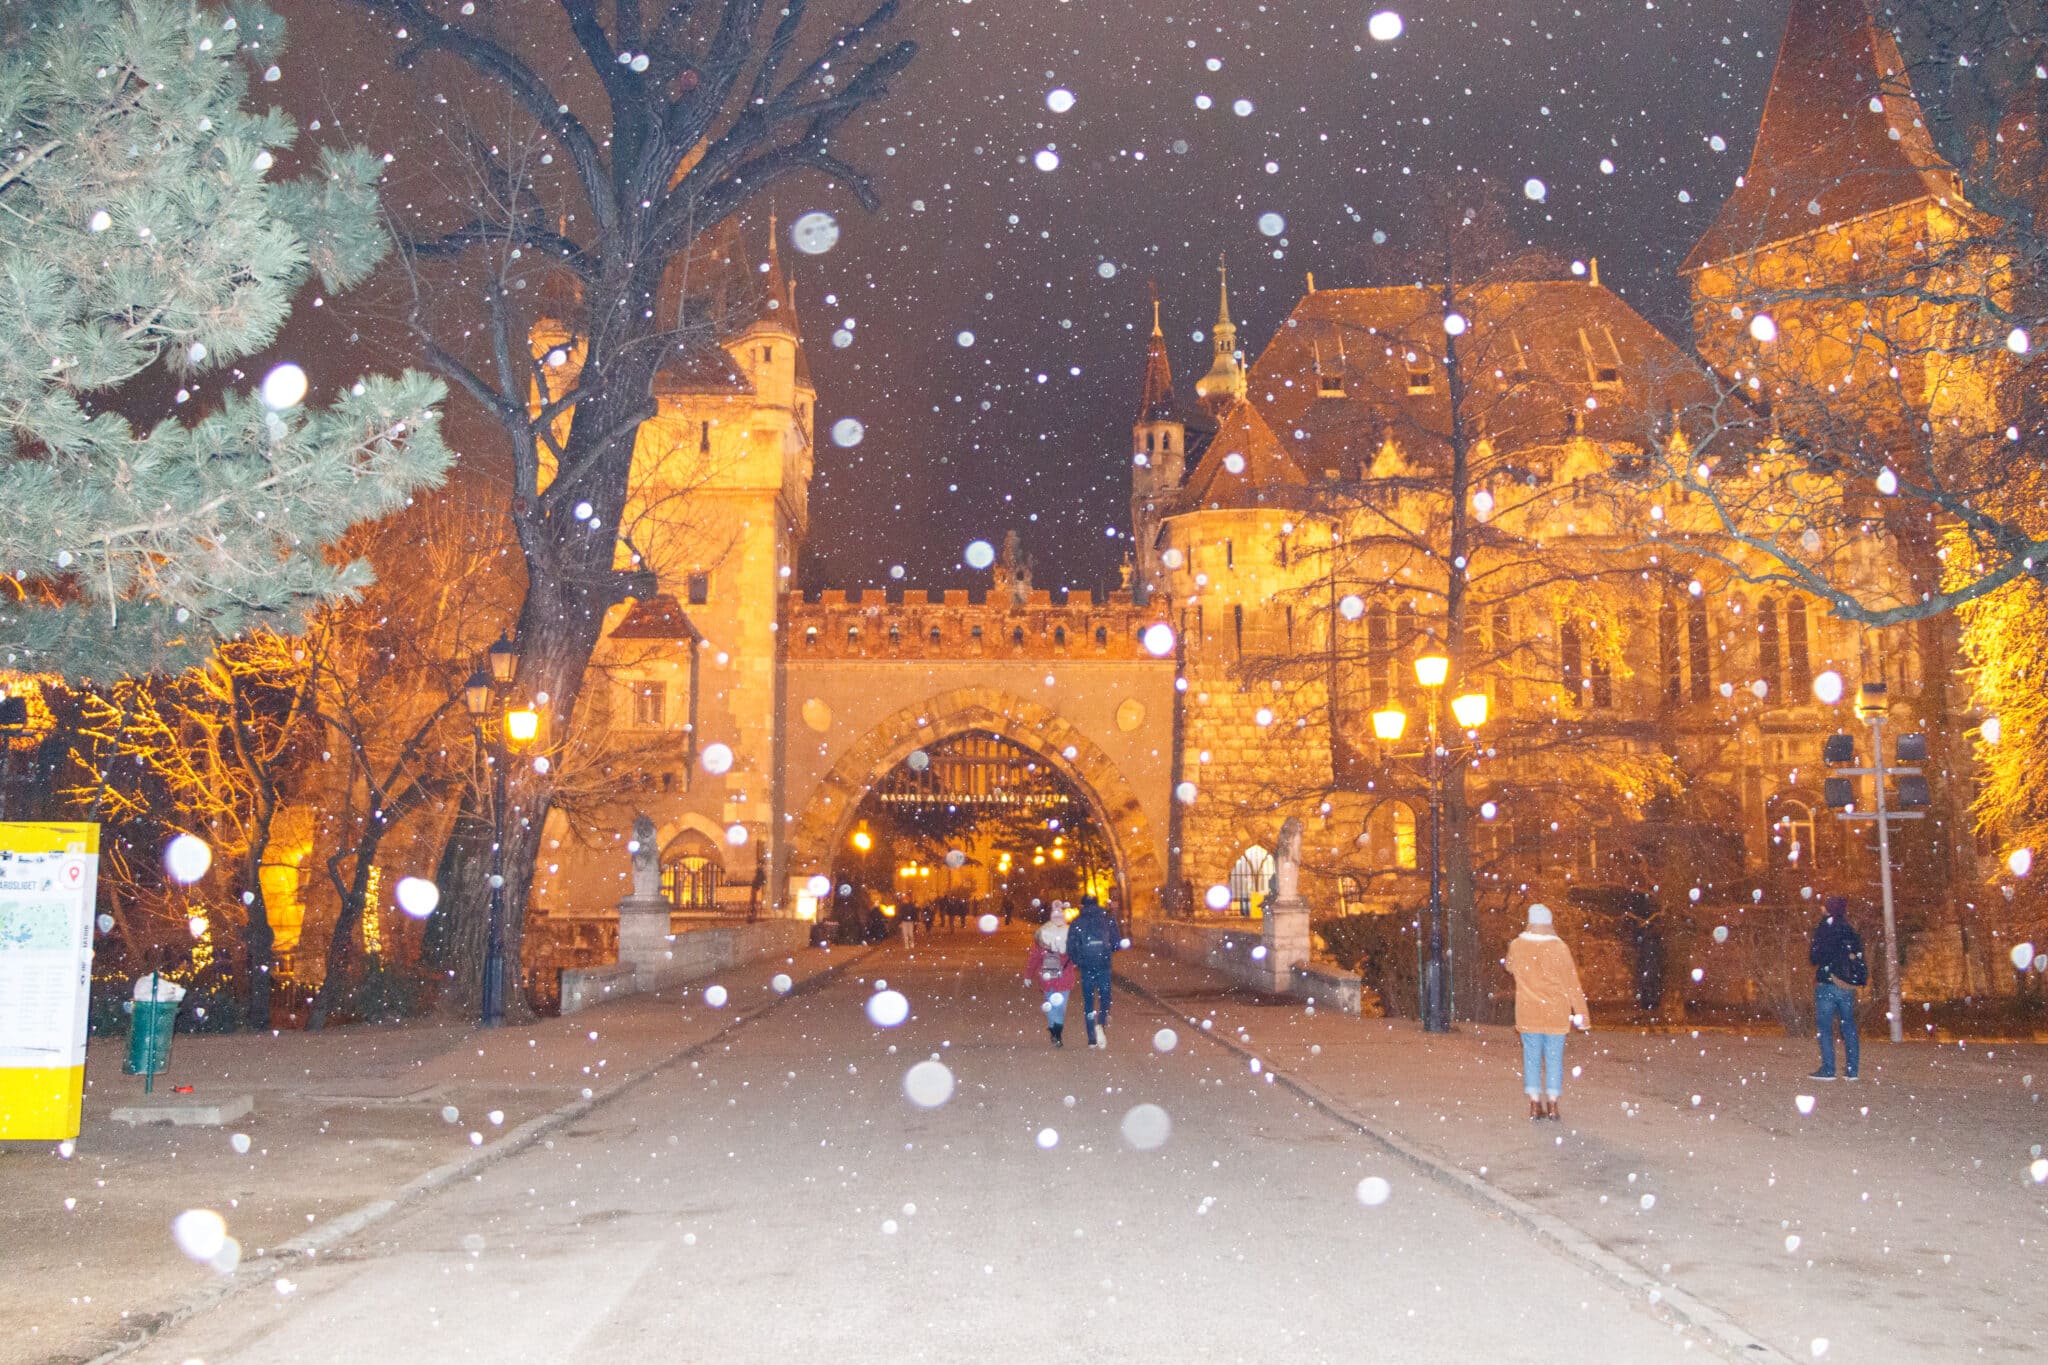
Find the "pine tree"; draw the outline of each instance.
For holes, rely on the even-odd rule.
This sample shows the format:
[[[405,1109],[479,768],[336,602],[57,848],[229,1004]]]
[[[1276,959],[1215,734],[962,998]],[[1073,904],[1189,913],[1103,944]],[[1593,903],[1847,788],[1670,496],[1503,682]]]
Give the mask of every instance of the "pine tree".
[[[380,161],[363,148],[319,148],[296,179],[271,176],[297,131],[279,111],[249,108],[251,75],[278,80],[284,26],[262,7],[237,4],[229,14],[172,0],[51,0],[0,26],[0,420],[0,666],[98,679],[176,668],[203,659],[215,642],[256,628],[292,632],[308,611],[368,581],[362,565],[332,561],[328,550],[350,525],[388,513],[442,477],[450,456],[437,431],[441,383],[420,373],[361,379],[325,407],[305,404],[303,371],[275,366],[257,392],[231,391],[196,422],[168,417],[140,430],[128,413],[148,410],[154,392],[196,382],[268,347],[311,278],[332,292],[362,280],[390,247],[376,213]]]

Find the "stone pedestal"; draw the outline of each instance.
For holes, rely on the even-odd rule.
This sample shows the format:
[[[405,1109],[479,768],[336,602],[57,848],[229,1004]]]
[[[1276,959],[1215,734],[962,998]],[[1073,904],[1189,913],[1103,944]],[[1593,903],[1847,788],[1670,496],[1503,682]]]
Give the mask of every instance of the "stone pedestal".
[[[1307,901],[1297,896],[1271,902],[1266,906],[1263,920],[1262,941],[1265,952],[1261,965],[1271,976],[1272,990],[1281,994],[1290,990],[1294,966],[1308,964],[1310,957],[1310,910]]]
[[[629,896],[618,904],[618,964],[636,973],[657,973],[672,960],[670,904],[663,898]]]

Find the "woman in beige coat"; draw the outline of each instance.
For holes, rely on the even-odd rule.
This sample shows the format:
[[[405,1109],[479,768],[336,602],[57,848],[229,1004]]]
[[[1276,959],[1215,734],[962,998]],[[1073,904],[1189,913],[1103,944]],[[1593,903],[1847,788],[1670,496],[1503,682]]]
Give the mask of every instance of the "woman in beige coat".
[[[1554,932],[1552,912],[1540,903],[1529,908],[1527,929],[1511,943],[1504,961],[1516,984],[1516,1026],[1522,1038],[1525,1093],[1529,1098],[1531,1119],[1559,1119],[1558,1102],[1562,1086],[1565,1036],[1570,1028],[1588,1029],[1588,1006],[1571,953]]]

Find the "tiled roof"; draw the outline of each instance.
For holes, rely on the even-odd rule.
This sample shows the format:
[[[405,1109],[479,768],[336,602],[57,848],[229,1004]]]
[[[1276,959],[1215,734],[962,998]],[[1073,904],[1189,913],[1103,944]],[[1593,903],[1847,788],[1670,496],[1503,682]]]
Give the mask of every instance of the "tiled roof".
[[[1675,407],[1702,401],[1710,391],[1696,363],[1612,292],[1589,282],[1569,279],[1505,282],[1463,292],[1448,311],[1436,291],[1413,286],[1321,290],[1303,297],[1252,366],[1248,396],[1293,462],[1311,478],[1354,477],[1391,441],[1418,467],[1440,462],[1448,452],[1452,410],[1445,359],[1449,351],[1446,312],[1457,311],[1467,328],[1457,339],[1467,435],[1515,445],[1552,444],[1573,433],[1603,441],[1645,443],[1651,424]]]
[[[1922,108],[1907,87],[1901,54],[1891,34],[1872,22],[1864,0],[1794,0],[1748,171],[1685,263],[1689,271],[1858,217],[1957,192],[1924,127]]]
[[[610,634],[613,639],[694,640],[700,638],[696,629],[680,605],[670,596],[663,594],[650,598],[636,601],[626,616]]]
[[[1309,479],[1253,405],[1241,400],[1223,413],[1216,432],[1181,491],[1174,512],[1298,505],[1305,503]]]

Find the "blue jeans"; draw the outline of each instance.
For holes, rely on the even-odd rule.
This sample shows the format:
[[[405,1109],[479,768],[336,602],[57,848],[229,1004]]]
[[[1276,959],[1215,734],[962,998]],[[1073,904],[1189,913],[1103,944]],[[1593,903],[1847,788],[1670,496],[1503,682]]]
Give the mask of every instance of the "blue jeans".
[[[1080,974],[1080,987],[1082,992],[1088,1040],[1091,1044],[1095,1042],[1097,1024],[1106,1025],[1111,1002],[1111,972],[1107,967],[1097,971],[1082,970]]]
[[[1859,1068],[1859,1040],[1855,1014],[1856,996],[1853,989],[1831,981],[1815,984],[1816,1030],[1820,1053],[1820,1074],[1831,1077],[1836,1073],[1834,1035],[1837,1025],[1842,1035],[1846,1076],[1856,1078]]]
[[[1049,1028],[1057,1030],[1063,1027],[1068,995],[1063,991],[1053,991],[1046,994],[1046,1011]]]
[[[1523,1069],[1525,1093],[1533,1100],[1543,1093],[1555,1100],[1561,1093],[1563,1074],[1563,1060],[1566,1034],[1523,1032],[1521,1036],[1523,1052]]]

